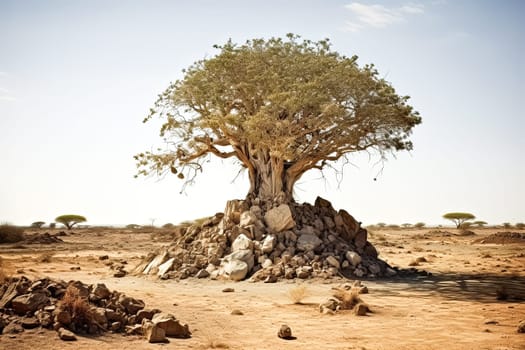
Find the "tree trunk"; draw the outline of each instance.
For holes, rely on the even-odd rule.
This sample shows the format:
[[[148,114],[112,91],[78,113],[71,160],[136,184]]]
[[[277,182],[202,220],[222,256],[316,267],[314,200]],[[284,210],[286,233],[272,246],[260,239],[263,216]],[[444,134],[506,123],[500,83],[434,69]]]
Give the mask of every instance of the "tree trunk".
[[[252,164],[250,171],[250,189],[247,197],[253,199],[257,198],[263,202],[288,203],[293,202],[293,186],[296,182],[288,176],[283,160],[276,157],[258,157]]]

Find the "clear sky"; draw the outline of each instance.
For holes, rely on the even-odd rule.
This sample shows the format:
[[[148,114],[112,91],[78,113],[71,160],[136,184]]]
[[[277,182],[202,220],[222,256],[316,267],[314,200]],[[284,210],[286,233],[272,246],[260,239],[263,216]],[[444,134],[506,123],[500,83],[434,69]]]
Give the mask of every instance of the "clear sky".
[[[186,194],[180,194],[181,182],[177,178],[135,178],[134,154],[161,145],[157,123],[141,124],[157,95],[182,75],[181,70],[197,60],[215,55],[213,44],[221,44],[230,38],[239,43],[252,38],[279,36],[292,32],[310,40],[330,38],[334,49],[347,56],[358,55],[360,64],[373,63],[400,94],[412,96],[410,102],[420,113],[424,122],[413,131],[414,152],[397,154],[382,167],[366,155],[353,157],[339,186],[333,176],[323,181],[316,172],[306,175],[296,187],[298,201],[312,201],[319,195],[332,201],[336,209],[344,208],[365,224],[418,222],[446,224],[441,215],[449,211],[468,211],[491,224],[525,222],[525,128],[523,102],[525,98],[525,1],[328,1],[314,0],[276,1],[108,1],[78,0],[46,1],[0,0],[0,221],[26,225],[38,220],[49,222],[59,215],[70,213],[86,215],[89,224],[148,224],[154,218],[156,225],[207,216],[223,210],[226,199],[243,198],[249,186],[246,176],[232,182],[237,170],[230,162],[213,161]]]

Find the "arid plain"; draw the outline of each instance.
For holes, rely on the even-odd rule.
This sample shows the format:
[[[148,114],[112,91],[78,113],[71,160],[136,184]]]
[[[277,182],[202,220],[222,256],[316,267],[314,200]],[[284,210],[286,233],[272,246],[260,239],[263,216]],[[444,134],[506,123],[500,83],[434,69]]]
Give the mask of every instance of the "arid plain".
[[[147,308],[156,308],[175,315],[177,319],[189,325],[193,337],[186,339],[170,339],[168,343],[150,344],[140,336],[108,333],[97,336],[78,336],[76,342],[65,342],[59,339],[55,331],[37,328],[16,334],[0,336],[0,349],[213,349],[507,349],[525,349],[525,334],[517,333],[517,326],[525,317],[525,239],[486,239],[496,233],[510,230],[502,228],[474,228],[469,236],[454,228],[369,229],[369,239],[379,251],[379,257],[393,266],[423,270],[431,274],[363,280],[363,284],[368,287],[368,293],[361,296],[373,312],[361,317],[344,310],[331,315],[319,313],[319,304],[331,296],[333,288],[353,281],[343,278],[301,280],[297,279],[268,283],[235,282],[205,279],[162,280],[149,276],[135,276],[113,277],[117,269],[131,271],[145,255],[169,243],[169,232],[160,229],[132,230],[109,228],[85,228],[73,230],[60,237],[64,242],[44,244],[5,244],[1,246],[2,268],[7,275],[28,277],[34,279],[45,277],[67,281],[79,280],[87,284],[103,283],[111,290],[117,290],[145,302]],[[276,337],[281,324],[289,325],[296,339],[286,340]],[[289,294],[300,285],[305,293],[300,304],[295,304]],[[61,229],[43,229],[26,232],[37,235],[58,233]],[[224,293],[224,288],[232,288],[234,292]],[[524,231],[511,229],[523,235]]]

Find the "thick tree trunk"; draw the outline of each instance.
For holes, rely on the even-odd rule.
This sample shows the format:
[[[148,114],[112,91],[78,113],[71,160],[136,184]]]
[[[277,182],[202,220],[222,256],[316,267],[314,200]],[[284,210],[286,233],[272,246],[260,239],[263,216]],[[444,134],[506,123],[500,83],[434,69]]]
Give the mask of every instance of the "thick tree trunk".
[[[289,175],[285,168],[285,164],[281,159],[273,157],[266,157],[258,159],[252,163],[253,167],[250,170],[250,190],[248,194],[248,198],[257,198],[264,202],[268,201],[280,203],[288,203],[293,201],[293,186],[295,182]]]

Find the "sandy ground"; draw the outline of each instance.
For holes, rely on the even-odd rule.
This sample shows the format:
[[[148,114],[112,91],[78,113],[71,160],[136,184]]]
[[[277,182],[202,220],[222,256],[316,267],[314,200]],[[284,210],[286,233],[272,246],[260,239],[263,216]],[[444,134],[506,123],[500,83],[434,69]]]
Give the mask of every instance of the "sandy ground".
[[[330,280],[286,281],[273,284],[203,280],[194,279],[161,281],[148,277],[130,276],[115,278],[107,262],[118,264],[125,262],[128,271],[146,254],[167,242],[152,241],[150,233],[138,233],[128,230],[106,229],[102,230],[78,229],[62,238],[65,243],[30,245],[1,245],[0,252],[5,270],[16,275],[25,275],[31,278],[47,276],[67,280],[80,280],[86,283],[104,283],[110,288],[144,300],[147,308],[157,308],[170,313],[189,325],[193,335],[191,339],[171,339],[167,344],[150,344],[139,337],[111,334],[95,337],[81,337],[75,342],[64,342],[58,339],[54,331],[36,329],[13,336],[0,335],[0,349],[206,349],[501,349],[525,349],[525,335],[515,332],[519,321],[525,319],[525,244],[480,244],[473,241],[503,229],[476,229],[473,236],[462,236],[454,229],[437,230],[426,229],[381,230],[372,232],[370,240],[376,245],[382,258],[394,266],[407,267],[417,259],[422,260],[416,268],[432,272],[432,276],[363,281],[370,293],[362,296],[373,312],[369,316],[359,317],[345,311],[334,315],[319,314],[318,304],[331,296],[331,288],[349,281],[342,279]],[[307,296],[300,305],[292,303],[287,292],[302,283],[306,285]],[[290,325],[296,340],[282,340],[275,335],[282,324]],[[508,295],[510,299],[502,301],[496,298],[498,289]],[[233,293],[221,292],[226,287],[235,288]],[[233,309],[242,311],[243,315],[231,315]],[[100,255],[109,255],[109,260],[98,260]]]

